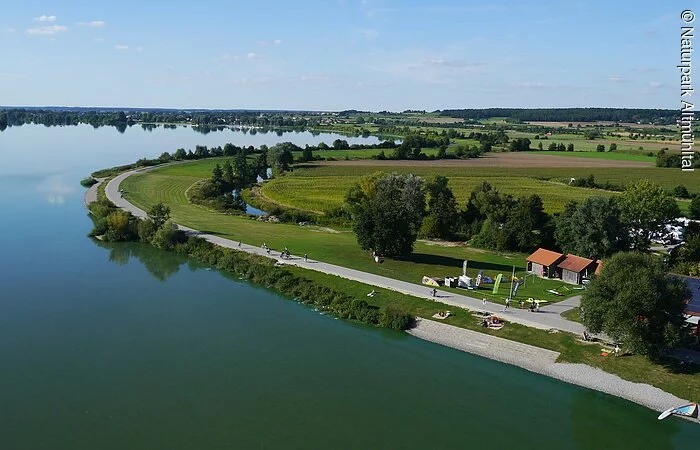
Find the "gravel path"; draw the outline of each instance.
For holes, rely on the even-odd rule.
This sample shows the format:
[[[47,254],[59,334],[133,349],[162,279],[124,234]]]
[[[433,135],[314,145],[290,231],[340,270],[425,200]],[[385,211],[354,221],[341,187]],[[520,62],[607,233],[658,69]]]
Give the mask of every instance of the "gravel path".
[[[555,378],[570,383],[614,395],[660,411],[689,402],[647,384],[634,383],[592,367],[583,364],[555,363],[560,353],[432,321],[418,318],[417,327],[407,332],[419,338],[502,362],[518,366],[530,371]],[[289,260],[281,259],[279,252],[266,253],[262,248],[203,233],[185,226],[178,225],[180,229],[199,236],[214,244],[274,259],[283,264],[291,264],[431,300],[430,288],[313,260],[304,261],[302,257],[294,256]],[[461,295],[442,292],[437,301],[458,307],[491,312],[508,321],[542,329],[556,329],[579,334],[583,332],[583,325],[562,318],[559,311],[579,305],[580,296],[573,297],[560,303],[541,308],[539,314],[513,308],[504,314],[501,305],[488,302],[484,305],[481,300]],[[149,167],[123,173],[110,181],[105,188],[107,198],[118,206],[141,218],[147,217],[146,212],[133,205],[121,196],[119,186],[122,181],[133,173],[148,171],[154,168]]]
[[[239,242],[213,235],[203,233],[188,227],[179,225],[180,229],[198,236],[214,244],[275,259],[282,264],[289,264],[338,276],[348,279],[430,300],[436,300],[447,305],[474,310],[486,311],[495,314],[507,321],[541,329],[556,329],[581,335],[585,329],[581,324],[562,318],[556,304],[541,308],[539,312],[530,312],[526,309],[511,308],[504,313],[502,305],[486,301],[485,306],[482,300],[463,295],[440,291],[436,298],[431,296],[432,287],[410,283],[327,263],[312,260],[304,261],[302,257],[294,255],[289,259],[281,259],[279,251],[273,251],[269,254],[262,248]],[[141,219],[147,217],[147,213],[129,202],[120,195],[119,184],[131,174],[151,170],[153,166],[123,173],[111,180],[106,186],[105,190],[107,198],[119,207],[125,209]],[[576,298],[568,300],[576,304]],[[573,306],[566,306],[567,310]]]
[[[91,203],[97,200],[97,196],[98,188],[106,178],[95,178],[98,182],[87,189],[84,196],[84,203],[86,207]]]
[[[560,353],[461,328],[446,324],[418,318],[416,327],[407,332],[419,338],[498,361],[518,366],[530,371],[576,385],[599,391],[625,399],[660,412],[674,406],[678,406],[689,402],[647,384],[631,382],[599,369],[584,364],[556,363]],[[700,423],[696,418],[695,422]]]

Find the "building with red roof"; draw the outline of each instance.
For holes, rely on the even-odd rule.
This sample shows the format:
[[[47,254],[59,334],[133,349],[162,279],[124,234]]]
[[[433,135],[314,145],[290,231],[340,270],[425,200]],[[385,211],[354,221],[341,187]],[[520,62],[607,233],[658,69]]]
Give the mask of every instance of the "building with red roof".
[[[573,284],[581,284],[584,279],[589,279],[593,274],[598,275],[602,268],[602,260],[593,260],[571,254],[564,255],[560,253],[540,248],[539,248],[527,258],[527,271],[538,276],[546,278],[559,278],[563,281]]]
[[[549,278],[557,276],[557,264],[564,259],[564,255],[560,253],[540,248],[539,248],[527,258],[527,271],[541,277]]]

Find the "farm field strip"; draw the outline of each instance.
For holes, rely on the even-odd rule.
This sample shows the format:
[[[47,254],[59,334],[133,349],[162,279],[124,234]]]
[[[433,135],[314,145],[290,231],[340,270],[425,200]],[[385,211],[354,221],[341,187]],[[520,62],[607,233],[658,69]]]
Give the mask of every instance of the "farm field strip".
[[[340,206],[348,189],[362,177],[356,176],[318,177],[289,176],[281,178],[270,180],[263,185],[262,194],[268,199],[276,203],[291,207],[321,212]],[[501,192],[516,197],[538,194],[543,200],[545,210],[551,213],[563,210],[565,203],[571,200],[583,201],[594,193],[605,195],[616,195],[611,192],[572,187],[563,184],[523,177],[501,177],[488,177],[488,182]],[[471,177],[450,177],[449,184],[453,191],[459,205],[465,205],[471,192],[487,179],[480,175]]]

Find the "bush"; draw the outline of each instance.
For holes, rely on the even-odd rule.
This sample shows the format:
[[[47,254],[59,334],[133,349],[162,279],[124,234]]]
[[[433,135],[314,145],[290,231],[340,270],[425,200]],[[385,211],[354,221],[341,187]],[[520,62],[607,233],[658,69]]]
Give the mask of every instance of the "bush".
[[[674,187],[671,191],[671,195],[674,197],[687,199],[692,197],[688,190],[687,189],[684,185],[679,185]]]
[[[88,177],[83,179],[80,182],[81,185],[87,188],[91,187],[92,186],[98,182],[99,181],[92,177]]]
[[[394,309],[387,308],[380,314],[379,319],[380,325],[386,328],[403,331],[412,327],[415,319],[409,315]]]
[[[186,236],[184,232],[178,229],[174,223],[167,221],[161,228],[157,229],[152,236],[150,241],[153,246],[162,250],[173,250],[176,244],[186,241]]]

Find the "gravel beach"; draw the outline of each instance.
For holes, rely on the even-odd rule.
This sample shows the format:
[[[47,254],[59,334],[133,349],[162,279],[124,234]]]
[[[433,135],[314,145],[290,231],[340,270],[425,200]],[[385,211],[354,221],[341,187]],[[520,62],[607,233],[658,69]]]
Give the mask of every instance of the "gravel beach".
[[[573,384],[620,397],[660,412],[674,406],[678,406],[689,402],[650,385],[624,380],[617,376],[584,364],[556,363],[559,353],[485,334],[429,320],[418,318],[416,326],[407,332],[416,337],[487,358],[521,367],[527,370]],[[700,423],[699,419],[693,419],[696,423]]]

